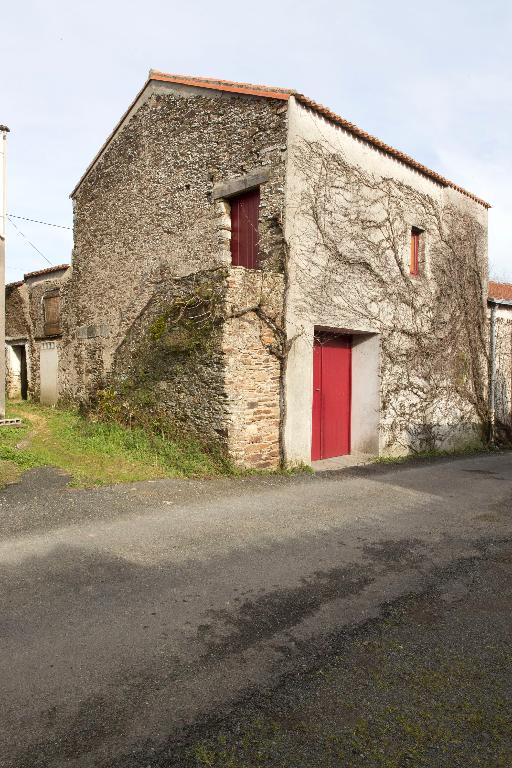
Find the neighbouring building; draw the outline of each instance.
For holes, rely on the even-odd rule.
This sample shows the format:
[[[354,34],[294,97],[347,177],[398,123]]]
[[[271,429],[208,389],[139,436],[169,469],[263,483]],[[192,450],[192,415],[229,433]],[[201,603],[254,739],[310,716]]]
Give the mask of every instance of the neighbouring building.
[[[487,402],[485,351],[480,346],[484,331],[487,290],[487,203],[294,90],[153,72],[73,191],[74,241],[72,268],[60,285],[62,334],[54,341],[58,359],[58,397],[79,401],[95,397],[133,418],[139,414],[220,444],[239,465],[270,467],[353,453],[400,453],[478,440]],[[30,355],[36,358],[46,337],[35,330]],[[29,307],[27,284],[10,289]],[[44,389],[29,372],[29,390]],[[33,306],[47,293],[42,284]]]
[[[41,270],[25,273],[23,281],[6,284],[6,393],[9,398],[34,398],[47,405],[55,404],[58,399],[58,352],[62,337],[60,303],[60,293],[62,285],[70,271],[69,265],[59,265]]]
[[[489,281],[489,305],[491,321],[491,377],[493,385],[494,412],[497,430],[505,430],[508,435],[508,439],[512,439],[512,284]]]

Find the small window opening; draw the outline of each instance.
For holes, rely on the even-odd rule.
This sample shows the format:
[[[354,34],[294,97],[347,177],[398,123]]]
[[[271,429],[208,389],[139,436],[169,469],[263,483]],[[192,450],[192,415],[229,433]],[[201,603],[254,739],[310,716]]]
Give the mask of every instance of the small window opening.
[[[412,227],[411,230],[410,259],[410,272],[411,276],[418,276],[420,273],[420,255],[421,237],[424,231],[416,227]]]
[[[260,193],[259,187],[229,199],[231,207],[231,254],[233,266],[241,266],[251,269],[259,269],[259,215]]]

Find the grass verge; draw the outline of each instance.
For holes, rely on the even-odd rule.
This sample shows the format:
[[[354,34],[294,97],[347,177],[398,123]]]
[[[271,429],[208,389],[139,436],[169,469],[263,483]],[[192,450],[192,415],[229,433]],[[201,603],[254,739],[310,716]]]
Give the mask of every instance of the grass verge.
[[[141,429],[127,429],[114,423],[92,422],[73,411],[48,408],[33,403],[17,402],[9,404],[7,415],[23,419],[23,427],[7,427],[0,429],[0,486],[17,480],[24,470],[41,466],[54,466],[71,475],[72,485],[80,487],[173,477],[209,477],[233,472],[231,465],[224,457],[207,453],[198,443],[191,440],[167,440],[147,433]]]

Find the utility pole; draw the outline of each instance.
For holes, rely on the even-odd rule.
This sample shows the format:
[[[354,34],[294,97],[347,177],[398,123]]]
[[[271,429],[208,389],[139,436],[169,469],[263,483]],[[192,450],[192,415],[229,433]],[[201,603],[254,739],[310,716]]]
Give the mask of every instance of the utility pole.
[[[1,188],[2,199],[0,211],[1,216],[0,219],[0,419],[5,419],[6,364],[5,341],[5,252],[6,230],[7,204],[7,135],[10,129],[4,125],[0,125],[0,132],[1,138],[0,143],[1,147],[0,151],[1,155],[0,160]]]

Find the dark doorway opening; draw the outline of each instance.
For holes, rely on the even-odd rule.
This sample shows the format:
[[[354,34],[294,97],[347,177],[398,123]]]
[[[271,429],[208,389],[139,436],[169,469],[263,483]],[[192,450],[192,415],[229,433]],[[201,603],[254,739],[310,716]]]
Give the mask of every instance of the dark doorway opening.
[[[27,365],[26,348],[24,344],[19,347],[20,353],[20,384],[21,398],[27,401],[28,393],[28,374]]]
[[[20,388],[20,393],[22,400],[26,400],[28,396],[28,381],[27,358],[27,351],[24,344],[13,344],[12,349],[17,359],[17,365],[19,366]]]

